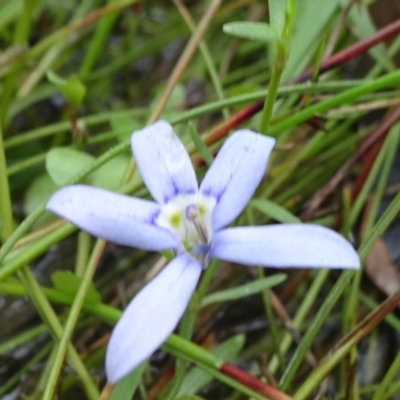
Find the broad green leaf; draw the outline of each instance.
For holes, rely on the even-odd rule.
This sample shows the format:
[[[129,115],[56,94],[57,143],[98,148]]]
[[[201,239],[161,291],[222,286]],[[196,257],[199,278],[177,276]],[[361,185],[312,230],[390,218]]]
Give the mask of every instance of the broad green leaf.
[[[44,174],[37,176],[33,181],[25,193],[24,198],[24,202],[23,207],[25,215],[28,215],[34,211],[39,206],[48,201],[53,193],[59,188],[50,177],[46,172]],[[38,228],[43,226],[52,221],[56,218],[50,213],[45,213],[34,223],[34,228]]]
[[[119,140],[124,140],[129,139],[133,131],[143,128],[143,124],[134,119],[130,116],[126,115],[118,115],[114,116],[110,119],[110,123],[113,131],[117,135]]]
[[[93,186],[104,188],[112,191],[116,191],[120,188],[124,178],[127,169],[132,160],[132,157],[127,155],[121,155],[116,157],[115,157],[105,164],[94,171],[88,180]]]
[[[294,18],[288,59],[282,76],[281,83],[301,73],[308,65],[314,54],[315,50],[320,43],[320,38],[327,28],[329,22],[338,10],[339,0],[325,1],[304,0],[297,2],[296,13]]]
[[[256,281],[233,288],[224,290],[205,296],[201,302],[201,307],[217,302],[221,302],[235,300],[252,295],[279,284],[283,282],[286,278],[286,274],[275,274],[273,276],[261,279],[256,280]]]
[[[191,371],[187,373],[183,381],[177,396],[187,396],[180,398],[180,400],[187,399],[194,399],[197,397],[187,397],[193,395],[213,380],[213,378],[208,374],[196,366]],[[211,353],[224,360],[231,361],[235,359],[243,347],[245,340],[245,335],[240,334],[228,339],[214,348]]]
[[[25,194],[24,211],[27,214],[31,213],[35,209],[37,208],[39,204],[42,204],[49,199],[52,194],[59,188],[46,173],[37,177],[32,183]]]
[[[287,0],[268,0],[269,10],[269,20],[271,26],[275,31],[281,35],[285,24],[285,16],[287,5]]]
[[[46,169],[53,180],[57,185],[62,186],[73,176],[80,172],[84,168],[88,167],[95,162],[95,158],[87,153],[81,152],[71,148],[54,148],[49,151],[46,156]],[[94,186],[116,191],[120,186],[128,166],[132,159],[131,156],[125,155],[115,157],[105,164],[101,166],[96,170],[86,179],[86,183],[90,184]]]
[[[145,361],[136,368],[126,376],[119,381],[118,381],[113,390],[108,400],[131,400],[137,388],[141,381],[142,377],[147,361]]]
[[[181,114],[182,105],[185,105],[186,91],[184,84],[179,84],[174,87],[172,92],[162,113],[162,118],[169,121],[174,119]],[[163,87],[159,86],[158,91],[151,104],[151,108],[154,108],[158,103],[160,99],[163,94]]]
[[[69,104],[76,106],[80,105],[86,93],[86,89],[85,85],[81,82],[77,76],[73,75],[67,80],[59,76],[53,71],[48,71],[47,76],[48,80],[58,88]]]
[[[266,23],[258,22],[238,21],[234,22],[227,23],[223,25],[223,31],[228,34],[241,38],[253,40],[257,40],[265,42],[270,42],[279,41],[280,37],[274,29]]]
[[[62,186],[71,178],[82,170],[95,162],[95,158],[87,154],[71,148],[61,147],[57,148],[54,148],[49,151],[46,156],[46,169],[50,176],[57,185]]]
[[[82,279],[70,271],[57,271],[53,273],[51,278],[55,289],[73,298],[75,296],[79,289]],[[93,283],[91,283],[89,289],[86,294],[85,301],[93,303],[101,302],[101,297],[95,288]]]
[[[282,207],[268,200],[262,199],[254,199],[250,201],[250,205],[273,219],[273,220],[284,223],[300,223],[301,221],[300,219]]]

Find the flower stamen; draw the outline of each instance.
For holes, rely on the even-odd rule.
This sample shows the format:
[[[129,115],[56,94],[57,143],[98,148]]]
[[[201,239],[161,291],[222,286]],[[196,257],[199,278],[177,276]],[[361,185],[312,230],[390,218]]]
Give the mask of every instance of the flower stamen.
[[[208,235],[207,228],[202,218],[199,210],[197,206],[193,205],[191,205],[187,207],[186,212],[187,217],[193,224],[196,230],[199,237],[200,242],[203,246],[209,244],[209,239]]]

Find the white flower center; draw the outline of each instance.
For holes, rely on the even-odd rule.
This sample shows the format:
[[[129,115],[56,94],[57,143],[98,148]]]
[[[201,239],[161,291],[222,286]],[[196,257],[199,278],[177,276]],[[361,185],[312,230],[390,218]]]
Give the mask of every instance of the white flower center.
[[[192,195],[180,195],[173,198],[166,204],[162,206],[162,210],[156,221],[159,226],[170,230],[179,238],[185,250],[197,258],[200,254],[202,249],[207,250],[212,238],[212,213],[216,203],[214,198],[197,193]]]

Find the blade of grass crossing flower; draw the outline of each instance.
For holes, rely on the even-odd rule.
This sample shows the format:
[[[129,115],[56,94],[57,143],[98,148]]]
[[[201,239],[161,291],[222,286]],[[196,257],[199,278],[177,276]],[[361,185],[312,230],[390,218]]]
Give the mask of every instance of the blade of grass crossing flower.
[[[224,361],[220,359],[199,346],[192,343],[176,335],[171,334],[163,346],[164,349],[172,354],[176,355],[180,355],[191,361],[195,361],[201,364],[206,365],[212,368],[220,368]]]
[[[199,368],[203,370],[213,377],[244,394],[257,400],[265,400],[265,396],[262,395],[242,384],[236,380],[219,371],[224,363],[223,361],[211,353],[189,342],[187,342],[175,335],[171,335],[163,347],[167,351],[177,357],[180,357],[190,362],[196,362]],[[189,354],[186,350],[190,350]]]
[[[131,400],[139,385],[141,381],[143,373],[145,369],[147,362],[144,362],[136,368],[130,373],[125,377],[120,380],[114,387],[109,400]]]
[[[203,307],[213,303],[220,302],[236,300],[245,297],[259,293],[266,289],[268,289],[283,282],[286,278],[286,274],[277,274],[270,277],[259,279],[253,282],[239,286],[239,287],[229,289],[214,293],[207,296],[201,301],[201,306]]]
[[[236,380],[218,371],[224,363],[220,358],[198,346],[175,335],[171,335],[163,347],[167,351],[177,357],[180,357],[190,362],[196,362],[199,368],[203,370],[211,376],[244,394],[256,400],[265,400],[265,396],[262,395],[242,384]]]
[[[198,366],[189,371],[186,375],[177,396],[178,397],[185,395],[193,395],[206,385],[211,382],[212,379],[210,375],[201,370]],[[230,338],[215,347],[211,352],[218,357],[225,359],[229,361],[233,360],[238,354],[242,348],[244,344],[245,340],[244,336],[240,334]]]
[[[283,223],[301,223],[300,219],[279,205],[271,201],[265,199],[257,198],[259,199],[254,199],[249,202],[249,205],[260,211],[274,220]]]
[[[192,122],[189,122],[189,132],[192,139],[194,145],[197,150],[207,165],[207,167],[211,165],[214,159],[213,155],[204,143],[197,130]]]

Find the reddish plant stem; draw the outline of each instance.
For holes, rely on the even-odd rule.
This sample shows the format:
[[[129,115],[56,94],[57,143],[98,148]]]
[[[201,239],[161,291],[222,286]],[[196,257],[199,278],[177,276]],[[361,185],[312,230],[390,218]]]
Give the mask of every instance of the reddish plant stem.
[[[347,62],[348,61],[364,53],[374,46],[393,37],[400,32],[400,19],[379,30],[367,38],[363,39],[343,50],[337,53],[323,61],[320,66],[319,75]],[[235,128],[241,123],[249,119],[257,113],[262,110],[264,101],[257,101],[247,106],[233,115],[228,119],[219,124],[210,134],[206,136],[205,143],[210,144],[225,136],[229,130]],[[314,70],[311,68],[287,83],[292,84],[306,81],[311,78]]]
[[[236,127],[241,123],[249,119],[262,109],[264,102],[262,101],[258,101],[247,106],[233,115],[227,120],[223,121],[214,128],[211,133],[206,136],[204,141],[206,145],[212,144],[218,140],[226,135],[228,131]]]
[[[360,172],[358,173],[353,186],[351,194],[351,198],[352,204],[356,200],[371,170],[376,158],[378,155],[384,142],[387,135],[387,131],[386,134],[377,139],[375,143],[366,154],[363,161]]]
[[[395,36],[400,32],[400,20],[398,20],[382,28],[367,38],[363,39],[328,58],[322,62],[318,73],[319,75],[336,67],[343,64],[352,59],[364,53],[374,46]],[[312,68],[307,70],[290,82],[293,83],[299,83],[308,80],[312,75],[314,70]]]
[[[272,400],[294,400],[290,396],[280,391],[276,388],[268,384],[261,381],[255,377],[229,363],[225,363],[221,366],[220,371],[234,379],[240,382],[244,385],[268,397]]]
[[[320,365],[328,359],[331,354],[335,352],[343,346],[345,346],[347,342],[352,340],[357,343],[371,332],[382,320],[400,304],[400,289],[390,296],[372,311],[362,320],[347,334],[343,337],[333,347],[324,358],[320,360],[319,365]]]
[[[385,138],[390,129],[400,118],[400,107],[397,107],[378,127],[373,129],[367,136],[366,140],[362,143],[359,149],[336,173],[323,188],[314,195],[307,204],[305,212],[302,214],[301,219],[306,220],[310,219],[313,213],[318,209],[321,204],[327,197],[345,177],[348,173],[351,167],[369,151],[375,145]]]

